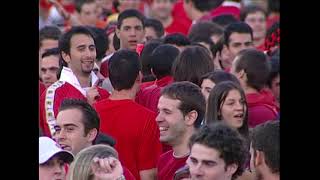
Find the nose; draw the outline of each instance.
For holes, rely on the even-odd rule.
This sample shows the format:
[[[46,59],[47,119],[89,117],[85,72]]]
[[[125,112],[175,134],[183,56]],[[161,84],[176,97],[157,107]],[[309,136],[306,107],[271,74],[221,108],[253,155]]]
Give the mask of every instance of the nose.
[[[159,112],[156,118],[156,121],[158,124],[163,121],[162,113],[160,112]]]
[[[194,167],[193,172],[193,173],[196,177],[200,177],[203,176],[203,172],[201,168],[201,163],[199,163]]]
[[[61,128],[60,132],[56,133],[55,137],[58,141],[59,142],[64,141],[62,140],[66,139],[66,134],[64,130],[62,129]]]
[[[64,166],[59,164],[60,163],[56,163],[54,167],[54,173],[57,174],[62,174],[64,169],[63,170]]]
[[[242,111],[244,107],[244,104],[240,102],[237,102],[235,108],[237,110],[238,110]]]

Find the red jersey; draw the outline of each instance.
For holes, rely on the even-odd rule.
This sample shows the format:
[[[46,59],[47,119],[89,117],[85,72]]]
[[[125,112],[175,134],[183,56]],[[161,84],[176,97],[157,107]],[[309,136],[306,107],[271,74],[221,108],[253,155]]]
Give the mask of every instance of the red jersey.
[[[236,19],[240,20],[240,3],[235,2],[225,1],[223,4],[216,8],[210,11],[210,14],[211,18],[215,17],[220,15],[229,14],[233,15]]]
[[[181,33],[187,36],[188,34],[188,30],[189,32],[190,25],[183,23],[183,21],[180,21],[181,17],[177,18],[179,17],[173,17],[173,20],[171,24],[167,27],[165,29],[166,34],[176,33],[178,33],[176,32]]]
[[[188,32],[188,31],[192,23],[192,21],[187,15],[183,7],[183,5],[184,1],[182,0],[178,0],[175,4],[173,8],[172,14],[173,18],[177,20],[182,24],[185,24],[183,25],[186,29],[187,27],[187,34]],[[181,33],[185,34],[182,32],[181,32]]]
[[[275,99],[271,91],[266,89],[262,89],[259,93],[254,93],[246,94],[246,97],[248,105],[248,117],[249,127],[252,128],[256,126],[269,120],[275,120],[278,114],[279,110],[279,109],[276,104]]]
[[[123,175],[124,175],[126,180],[136,180],[136,179],[133,175],[127,168],[123,166]]]
[[[153,111],[153,112],[157,112],[157,107],[158,103],[161,93],[161,89],[167,85],[172,83],[173,81],[173,80],[172,76],[166,76],[156,81],[155,80],[154,84],[141,90],[141,91],[137,96],[136,102]]]
[[[161,155],[157,166],[158,171],[157,176],[157,180],[173,180],[175,173],[177,170],[186,165],[186,161],[188,158],[188,156],[181,158],[177,158],[173,156],[173,150],[171,150]]]
[[[70,69],[64,67],[61,73],[61,76],[59,80],[47,88],[45,92],[41,94],[40,101],[40,114],[39,116],[40,120],[39,124],[41,129],[43,130],[43,135],[51,137],[55,133],[54,127],[56,124],[56,118],[60,105],[64,99],[81,99],[87,101],[86,94],[85,90],[81,88],[78,81],[78,85],[73,81],[77,80]],[[98,101],[106,98],[110,95],[107,91],[99,87],[97,87],[100,97],[96,100]],[[99,79],[94,75],[92,71],[92,80],[93,84]]]
[[[135,177],[136,179],[140,179],[139,171],[155,168],[161,152],[161,145],[159,139],[159,128],[155,120],[156,114],[142,106],[129,99],[118,100],[105,99],[94,104],[94,106],[100,117],[100,131],[113,137],[116,141],[115,148],[119,154],[119,158],[122,164],[128,168]]]

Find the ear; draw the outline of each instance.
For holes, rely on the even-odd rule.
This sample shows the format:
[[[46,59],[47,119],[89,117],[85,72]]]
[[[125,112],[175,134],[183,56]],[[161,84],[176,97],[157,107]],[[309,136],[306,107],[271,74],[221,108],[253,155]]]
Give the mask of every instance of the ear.
[[[255,149],[256,153],[256,156],[254,160],[254,164],[256,168],[258,166],[262,164],[263,164],[264,160],[265,160],[264,155],[264,153],[260,151],[256,150]]]
[[[238,79],[244,79],[245,81],[246,77],[247,77],[245,72],[243,68],[242,70],[241,70],[237,73]]]
[[[232,164],[227,166],[227,170],[226,171],[229,176],[232,177],[233,174],[237,171],[238,167],[238,165],[234,163]]]
[[[68,64],[71,62],[71,58],[70,55],[69,55],[62,51],[61,55],[62,55],[63,60]]]
[[[185,123],[189,126],[193,126],[193,125],[196,120],[198,116],[198,115],[197,111],[193,110],[188,113],[187,114],[185,117]]]
[[[88,132],[87,137],[89,142],[93,142],[96,137],[98,133],[97,129],[95,128],[92,129]]]

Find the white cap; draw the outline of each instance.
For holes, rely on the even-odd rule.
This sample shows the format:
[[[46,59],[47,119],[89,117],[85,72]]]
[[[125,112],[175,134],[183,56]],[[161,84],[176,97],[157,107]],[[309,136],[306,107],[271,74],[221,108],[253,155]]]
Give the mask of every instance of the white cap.
[[[71,152],[61,149],[61,147],[55,141],[48,137],[39,137],[39,164],[42,164],[48,161],[50,158],[59,153],[61,158],[64,162],[70,163],[72,162],[74,158]]]

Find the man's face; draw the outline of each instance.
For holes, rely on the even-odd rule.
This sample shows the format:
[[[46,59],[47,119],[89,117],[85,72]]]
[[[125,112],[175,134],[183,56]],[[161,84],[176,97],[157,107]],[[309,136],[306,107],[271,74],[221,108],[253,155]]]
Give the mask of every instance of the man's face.
[[[79,16],[80,20],[83,26],[84,25],[95,26],[98,16],[97,11],[97,7],[96,3],[84,3],[82,7]]]
[[[256,39],[264,39],[265,37],[267,28],[266,27],[266,18],[264,13],[260,11],[259,11],[252,13],[248,14],[246,18],[245,17],[245,22],[252,28],[253,32],[253,38]]]
[[[153,27],[146,27],[145,30],[144,40],[142,41],[147,42],[153,39],[158,39],[156,32]]]
[[[185,123],[185,117],[179,108],[181,102],[180,100],[172,99],[166,96],[161,96],[158,103],[158,109],[159,113],[156,118],[156,121],[159,127],[160,133],[160,141],[171,145],[175,145],[180,143],[186,132],[187,127]]]
[[[45,86],[48,87],[52,84],[58,80],[57,77],[57,72],[59,69],[59,57],[55,55],[50,55],[52,56],[47,56],[42,59],[41,68],[41,78]]]
[[[67,62],[69,66],[75,74],[86,74],[86,75],[90,74],[94,66],[94,64],[96,57],[96,49],[93,38],[91,36],[83,34],[76,34],[72,36],[70,43],[70,54],[65,56],[64,58],[66,62]]]
[[[77,109],[65,109],[67,110],[60,111],[57,116],[57,124],[55,128],[56,132],[55,138],[56,138],[58,142],[62,149],[70,151],[75,155],[80,151],[85,148],[91,145],[92,143],[91,138],[90,140],[89,133],[85,135],[84,125],[82,120],[83,116],[81,111]]]
[[[171,0],[153,0],[152,4],[151,5],[152,14],[154,15],[156,19],[166,19],[170,17],[168,16],[172,16],[171,15],[173,8],[173,2],[172,4]]]
[[[215,85],[214,81],[213,83],[210,79],[204,79],[201,85],[201,91],[204,96],[206,100],[206,102],[207,102],[209,95],[212,89],[213,89]]]
[[[225,46],[223,47],[227,50],[228,58],[227,62],[224,62],[227,67],[230,67],[235,57],[240,51],[244,49],[253,48],[253,41],[250,34],[244,33],[239,33],[235,32],[230,35],[229,40],[228,46]]]
[[[64,180],[66,175],[65,169],[64,166],[64,161],[63,161],[59,158],[60,157],[56,155],[43,164],[39,165],[39,180]]]
[[[190,172],[191,178],[193,180],[230,180],[236,169],[230,167],[230,166],[226,167],[224,160],[220,158],[220,154],[216,149],[207,147],[207,146],[200,144],[197,143],[193,145],[191,149],[191,153],[186,163],[188,164]]]
[[[116,31],[118,38],[119,36],[120,42],[120,46],[122,49],[125,48],[135,51],[137,46],[137,44],[142,42],[144,37],[145,31],[143,27],[142,23],[138,18],[134,17],[130,17],[123,20],[120,29],[117,28]]]
[[[244,103],[244,99],[242,98],[240,93],[238,90],[234,89],[229,91],[224,101],[221,106],[221,111],[222,119],[231,127],[237,129],[239,128],[243,125],[246,107]]]

